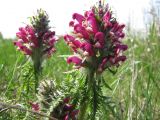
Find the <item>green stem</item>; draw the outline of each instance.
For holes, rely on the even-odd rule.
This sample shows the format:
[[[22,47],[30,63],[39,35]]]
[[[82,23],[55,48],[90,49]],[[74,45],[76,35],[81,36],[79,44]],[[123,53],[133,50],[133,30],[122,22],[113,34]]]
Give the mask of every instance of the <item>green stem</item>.
[[[37,90],[39,82],[39,78],[38,74],[35,74],[35,90],[36,94],[38,91]]]
[[[94,87],[94,82],[95,84],[94,77],[95,71],[94,70],[90,70],[90,68],[87,72],[86,82],[87,80],[87,86],[84,91],[85,93],[85,95],[80,104],[80,111],[79,115],[78,120],[85,120],[86,118],[86,114],[87,112],[86,113],[90,100],[90,95],[93,95],[91,94],[92,92],[95,93],[93,92],[95,88]],[[95,107],[93,107],[94,110],[95,112],[96,110],[94,108],[97,108]],[[93,101],[94,99],[96,97],[93,97]],[[95,103],[94,101],[93,103]],[[92,105],[94,106],[94,104]]]
[[[84,86],[83,92],[82,92],[83,97],[80,104],[80,112],[78,116],[78,120],[85,120],[86,111],[88,106],[88,94],[90,93],[88,92],[88,86]],[[86,77],[86,83],[87,83],[87,85],[88,85],[88,78],[89,78],[88,73]],[[85,85],[86,85],[86,84]]]
[[[97,106],[98,102],[97,104],[98,99],[97,101],[97,95],[96,84],[96,80],[94,78],[93,80],[92,83],[93,81],[92,86],[93,98],[92,97],[93,101],[92,99],[93,103],[93,107],[92,105],[93,109],[92,107],[93,111],[92,114],[92,118],[90,119],[95,120],[95,116],[97,111]]]
[[[35,82],[35,91],[37,94],[37,90],[39,83],[39,78],[41,74],[41,63],[40,59],[37,59],[35,63],[34,64],[34,68]]]

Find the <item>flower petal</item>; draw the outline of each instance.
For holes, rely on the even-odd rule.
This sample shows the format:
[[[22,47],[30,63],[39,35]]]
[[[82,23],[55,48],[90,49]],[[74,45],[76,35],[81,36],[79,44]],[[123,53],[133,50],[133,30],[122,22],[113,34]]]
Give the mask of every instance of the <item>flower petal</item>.
[[[77,24],[74,26],[74,30],[77,34],[78,33],[82,34],[84,39],[89,39],[89,35],[85,28],[79,24]]]
[[[90,43],[85,42],[83,43],[82,43],[81,47],[83,51],[85,51],[89,53],[89,56],[93,56],[94,54],[92,46]]]
[[[104,46],[105,40],[104,41],[105,37],[104,33],[100,32],[97,32],[94,38],[95,40],[99,42],[102,47]]]
[[[95,34],[96,32],[97,34],[98,30],[97,22],[94,16],[91,16],[87,18],[88,23],[90,24],[92,29]]]
[[[67,62],[68,64],[73,63],[76,65],[80,65],[82,63],[82,59],[78,58],[80,57],[74,56],[69,57],[67,58]]]
[[[77,20],[81,25],[82,23],[85,19],[85,17],[80,14],[76,13],[74,13],[72,17],[72,18]]]

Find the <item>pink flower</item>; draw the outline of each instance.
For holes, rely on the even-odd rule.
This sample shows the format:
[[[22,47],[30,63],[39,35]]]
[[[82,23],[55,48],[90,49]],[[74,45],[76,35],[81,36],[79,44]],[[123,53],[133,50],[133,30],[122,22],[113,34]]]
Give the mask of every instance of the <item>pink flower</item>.
[[[69,63],[75,63],[75,65],[81,65],[82,63],[82,59],[78,58],[80,57],[74,56],[69,57],[67,59],[67,63],[71,64]]]
[[[88,12],[87,10],[84,14],[84,15],[86,18],[95,16],[93,12],[93,10],[89,10]]]
[[[80,48],[81,44],[81,42],[77,40],[76,41],[74,37],[69,35],[65,35],[64,38],[64,39],[71,48],[72,46],[72,48],[76,53],[77,51],[77,49]]]
[[[27,55],[31,55],[32,53],[32,51],[28,48],[26,46],[22,46],[20,49]]]
[[[100,32],[97,32],[95,35],[94,39],[98,42],[100,43],[100,48],[103,48],[105,43],[105,39],[104,41],[105,37],[104,33]]]
[[[54,37],[55,34],[54,30],[53,32],[51,31],[47,31],[43,36],[43,40],[47,40]]]
[[[28,102],[31,104],[32,110],[35,110],[33,111],[39,112],[40,111],[40,107],[38,103]]]
[[[50,38],[48,42],[49,47],[50,46],[54,46],[54,45],[56,41],[56,39],[54,38]]]
[[[126,45],[121,44],[123,45],[119,44],[117,44],[116,47],[118,49],[124,51],[128,49],[128,46]]]
[[[85,39],[89,39],[89,35],[84,27],[79,24],[76,24],[74,27],[74,29],[76,33],[80,33]]]
[[[53,47],[51,47],[47,49],[43,52],[46,54],[47,52],[47,57],[50,58],[52,54],[52,53],[56,52],[56,49]]]
[[[110,21],[111,17],[111,13],[109,11],[105,13],[103,17],[104,26],[105,28],[113,26],[112,25],[112,23]]]
[[[64,109],[65,111],[69,111],[69,110],[73,109],[73,105],[69,104],[65,104]]]
[[[74,119],[75,119],[75,117],[79,112],[79,110],[73,110],[71,113],[71,118]]]
[[[16,41],[15,40],[14,45],[18,47],[18,49],[22,51],[25,55],[31,55],[32,53],[32,51],[28,48],[25,46],[24,46],[22,41]]]
[[[90,55],[88,56],[93,56],[94,54],[94,50],[93,52],[92,45],[89,43],[85,42],[81,44],[81,47],[85,53],[85,51]]]
[[[70,27],[74,27],[74,21],[70,21],[69,25]]]
[[[64,120],[70,120],[71,119],[72,120],[76,120],[77,116],[77,115],[79,112],[79,110],[75,109],[75,105],[74,105],[68,102],[70,102],[70,97],[66,97],[68,98],[63,98],[65,99],[61,102],[60,102],[59,106],[60,105],[58,108],[58,111],[60,111],[58,119],[60,119],[60,118]]]
[[[70,99],[70,97],[66,97],[63,101],[65,103],[69,103]]]
[[[70,41],[74,41],[75,39],[76,38],[70,35],[65,35],[64,38],[65,41],[69,42]]]
[[[99,65],[98,70],[99,72],[103,72],[103,71],[105,68],[105,66],[107,62],[107,58],[105,58],[101,61],[103,62]]]
[[[64,120],[69,120],[69,115],[67,113],[64,118]]]
[[[20,27],[18,32],[16,33],[17,39],[18,40],[14,42],[14,45],[18,47],[18,50],[22,51],[25,55],[30,55],[35,64],[36,63],[39,63],[33,60],[39,60],[42,58],[35,58],[38,57],[36,54],[40,54],[40,57],[46,56],[47,55],[48,57],[53,53],[55,52],[54,44],[56,43],[55,32],[50,30],[48,16],[46,12],[42,10],[38,10],[38,12],[36,16],[31,17],[31,24],[24,27]],[[37,18],[36,20],[34,19]]]
[[[97,33],[98,32],[98,28],[96,20],[94,16],[89,16],[87,19],[88,23],[91,27],[94,33]]]
[[[74,13],[72,17],[72,18],[77,20],[81,25],[82,23],[85,19],[85,17],[77,13]]]
[[[120,57],[116,57],[115,62],[116,63],[120,62],[120,61],[124,62],[126,60],[126,56],[118,56]]]
[[[26,55],[31,55],[35,52],[33,51],[40,48],[37,47],[41,46],[41,47],[43,46],[44,51],[43,52],[45,55],[47,52],[49,57],[54,51],[55,53],[55,48],[53,48],[54,45],[56,41],[55,36],[54,38],[55,33],[54,31],[52,32],[53,31],[48,31],[42,36],[41,37],[42,42],[39,42],[39,38],[36,33],[33,27],[28,25],[27,26],[23,28],[24,27],[19,28],[19,32],[16,33],[17,37],[18,37],[18,41],[16,41],[15,40],[14,45],[18,47],[18,49],[24,53]],[[39,44],[43,44],[41,45]]]

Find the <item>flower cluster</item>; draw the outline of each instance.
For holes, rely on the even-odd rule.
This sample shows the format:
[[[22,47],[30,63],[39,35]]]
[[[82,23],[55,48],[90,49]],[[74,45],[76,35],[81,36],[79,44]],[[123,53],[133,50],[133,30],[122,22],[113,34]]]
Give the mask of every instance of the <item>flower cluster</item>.
[[[18,47],[18,49],[24,53],[24,54],[29,55],[32,57],[36,56],[36,54],[39,54],[41,56],[48,55],[46,56],[51,56],[52,53],[55,52],[54,43],[55,45],[56,40],[55,36],[55,32],[50,30],[50,28],[48,26],[48,15],[42,10],[38,10],[38,15],[31,18],[32,19],[31,24],[24,27],[19,28],[19,32],[16,33],[18,40],[14,42],[14,45]]]
[[[18,40],[14,42],[14,45],[18,47],[18,50],[22,51],[25,55],[27,55],[31,58],[33,65],[34,72],[35,78],[35,89],[37,93],[38,82],[39,77],[42,71],[42,65],[44,58],[49,57],[54,53],[56,49],[55,48],[54,46],[57,40],[55,36],[55,32],[50,30],[49,23],[49,18],[46,12],[41,9],[37,11],[37,15],[34,16],[30,18],[30,24],[29,24],[24,27],[19,28],[19,32],[16,33]]]
[[[73,19],[74,20],[70,21],[69,25],[72,29],[72,33],[70,34],[65,35],[64,38],[66,42],[72,49],[75,54],[74,55],[67,58],[67,62],[70,63],[74,63],[77,68],[84,67],[92,68],[101,73],[102,72],[107,68],[109,68],[112,66],[119,66],[120,62],[122,62],[126,60],[126,56],[121,54],[123,53],[122,52],[128,49],[127,45],[122,44],[121,39],[124,38],[125,34],[124,35],[123,28],[126,26],[123,24],[119,24],[115,18],[113,16],[112,12],[109,8],[108,5],[102,5],[101,1],[99,1],[99,5],[97,6],[93,6],[90,10],[85,12],[84,15],[78,14],[79,13],[74,13],[72,17]]]
[[[76,107],[72,104],[70,104],[70,97],[66,97],[68,98],[63,99],[63,101],[59,103],[57,107],[55,107],[51,114],[51,117],[54,117],[61,120],[76,120],[77,118],[77,116],[79,112],[80,111],[74,108]]]
[[[40,105],[38,103],[34,102],[31,102],[30,100],[29,104],[31,105],[33,111],[39,112],[40,110]]]
[[[64,104],[64,108],[63,109],[65,113],[64,120],[70,120],[68,119],[76,120],[76,117],[79,111],[80,110],[75,110],[73,105],[71,104],[69,104],[69,98],[66,98],[63,100]]]

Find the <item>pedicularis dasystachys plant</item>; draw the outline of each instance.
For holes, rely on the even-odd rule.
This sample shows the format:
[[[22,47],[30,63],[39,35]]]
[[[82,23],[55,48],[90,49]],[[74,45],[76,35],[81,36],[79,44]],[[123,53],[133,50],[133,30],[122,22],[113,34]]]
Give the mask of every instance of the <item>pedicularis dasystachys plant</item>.
[[[55,50],[54,46],[57,40],[56,40],[55,36],[55,32],[50,30],[49,23],[49,19],[47,13],[41,9],[37,11],[37,15],[30,17],[30,24],[26,25],[25,27],[21,27],[19,28],[19,32],[16,33],[18,40],[14,42],[14,45],[18,47],[18,50],[22,51],[24,54],[30,57],[33,63],[34,68],[35,78],[38,80],[38,76],[40,75],[42,67],[42,63],[43,61],[46,57],[50,57],[55,51]],[[36,83],[38,83],[38,81],[36,81]],[[36,89],[37,87],[37,85],[36,84]]]
[[[117,20],[113,17],[113,13],[107,5],[102,4],[100,0],[98,6],[93,6],[90,10],[85,12],[84,15],[78,14],[79,13],[74,13],[72,17],[73,19],[69,24],[69,26],[73,29],[71,33],[64,36],[66,43],[70,46],[74,53],[75,54],[67,58],[67,63],[74,63],[76,68],[80,69],[81,68],[85,68],[83,69],[87,70],[85,83],[84,90],[86,94],[84,96],[81,100],[79,105],[80,107],[79,120],[83,120],[86,119],[86,116],[90,116],[91,119],[95,119],[97,111],[100,107],[99,105],[104,102],[103,98],[104,96],[101,88],[105,85],[106,85],[105,81],[103,78],[102,73],[106,70],[113,72],[112,68],[118,68],[120,64],[126,60],[126,56],[124,54],[123,56],[123,51],[127,50],[128,47],[122,43],[122,37],[123,39],[125,35],[122,29],[126,26],[123,24],[119,24]],[[91,112],[89,113],[88,111],[90,107]]]

